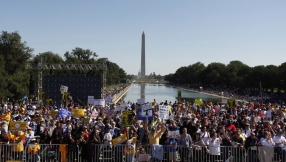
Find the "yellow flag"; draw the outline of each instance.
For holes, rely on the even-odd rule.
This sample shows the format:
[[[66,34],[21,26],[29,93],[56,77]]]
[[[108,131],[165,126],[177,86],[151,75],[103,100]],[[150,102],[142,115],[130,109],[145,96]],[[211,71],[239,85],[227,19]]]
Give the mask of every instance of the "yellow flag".
[[[126,141],[127,139],[127,138],[126,134],[124,134],[112,140],[113,145],[117,145]]]

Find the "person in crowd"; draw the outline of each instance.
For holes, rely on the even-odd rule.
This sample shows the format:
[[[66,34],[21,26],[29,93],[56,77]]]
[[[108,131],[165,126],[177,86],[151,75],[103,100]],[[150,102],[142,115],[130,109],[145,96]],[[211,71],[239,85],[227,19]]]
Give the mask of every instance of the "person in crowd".
[[[209,149],[210,159],[212,161],[221,160],[221,156],[220,158],[221,153],[220,149],[220,145],[222,141],[220,136],[217,136],[219,135],[215,132],[211,132],[210,135],[209,142],[208,140],[209,145]]]
[[[167,145],[167,149],[169,156],[169,158],[168,158],[170,162],[176,162],[177,160],[177,158],[178,154],[177,156],[178,144],[178,137],[174,135],[175,136],[171,135],[173,136],[168,136],[167,141],[166,139],[165,145]]]
[[[275,144],[273,140],[270,132],[269,131],[265,131],[264,134],[264,138],[263,136],[260,140],[260,143],[262,147],[260,147],[260,153],[259,160],[263,162],[265,162],[272,161],[272,160],[274,156],[274,150],[273,146],[275,146]]]
[[[100,131],[99,130],[95,130],[91,133],[88,143],[88,154],[89,160],[87,161],[91,162],[95,162],[99,161],[100,149],[100,144],[102,144],[101,137],[100,139],[99,133]]]
[[[106,130],[104,134],[103,140],[103,144],[105,145],[103,149],[104,149],[104,153],[103,155],[107,162],[111,162],[112,160],[112,135],[110,132],[110,127],[107,125],[106,124],[105,130]]]
[[[246,152],[247,150],[248,157],[249,157],[247,162],[258,161],[257,156],[257,149],[258,151],[257,146],[261,145],[260,144],[259,140],[256,136],[255,132],[251,132],[250,136],[246,138],[246,140],[244,145]]]
[[[277,129],[277,134],[274,136],[273,141],[275,144],[274,154],[275,153],[276,153],[275,160],[278,161],[285,161],[286,159],[285,160],[286,156],[286,152],[285,149],[284,149],[286,145],[286,141],[285,137],[282,136],[283,131],[281,130],[283,129],[279,129],[278,131]]]
[[[178,140],[179,151],[180,153],[180,158],[181,162],[184,162],[189,160],[190,158],[189,153],[191,152],[188,150],[192,149],[192,145],[193,145],[191,136],[188,134],[187,133],[187,128],[184,128],[183,130],[183,134],[181,134]]]
[[[10,142],[12,145],[12,158],[15,160],[22,160],[23,156],[24,146],[24,142],[26,135],[26,129],[24,132],[20,131],[16,131],[13,133],[9,132],[8,134],[8,138]]]
[[[39,145],[37,140],[33,138],[34,139],[30,139],[30,143],[28,145],[28,157],[27,157],[29,162],[36,162],[40,160],[39,152],[40,150],[40,145]]]
[[[207,127],[202,127],[201,132],[200,130],[200,135],[206,145],[210,145],[209,144],[210,133],[208,132]]]

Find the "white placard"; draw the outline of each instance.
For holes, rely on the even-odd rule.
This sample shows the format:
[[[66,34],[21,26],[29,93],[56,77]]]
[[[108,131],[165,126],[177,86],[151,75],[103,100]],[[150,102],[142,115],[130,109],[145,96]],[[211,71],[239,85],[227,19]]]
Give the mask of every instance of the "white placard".
[[[137,99],[137,104],[144,104],[145,103],[145,99]]]
[[[94,104],[94,96],[88,96],[88,100],[87,103],[90,104]]]
[[[150,160],[150,155],[148,154],[139,154],[139,160],[138,158],[139,162],[148,161]]]
[[[120,105],[116,105],[115,110],[116,111],[125,111],[127,106],[128,109],[129,105],[127,104],[122,104]]]
[[[227,100],[228,99],[224,98],[222,99],[222,103],[227,104]]]
[[[162,119],[169,119],[169,107],[164,105],[159,105],[159,118]]]
[[[62,92],[68,92],[68,87],[66,86],[61,85],[60,90]]]
[[[105,107],[105,100],[103,99],[94,99],[94,106]]]
[[[180,135],[180,134],[179,130],[175,130],[177,131],[168,131],[168,137],[179,137]]]
[[[112,103],[113,98],[108,96],[105,98],[105,102],[108,103]]]

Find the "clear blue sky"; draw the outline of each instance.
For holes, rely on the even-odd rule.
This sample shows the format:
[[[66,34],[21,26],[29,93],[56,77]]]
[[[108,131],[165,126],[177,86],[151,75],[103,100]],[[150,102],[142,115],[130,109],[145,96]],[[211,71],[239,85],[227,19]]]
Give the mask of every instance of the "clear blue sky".
[[[0,7],[0,30],[9,32],[18,31],[22,38],[30,47],[34,48],[34,54],[50,51],[63,55],[66,51],[70,51],[76,47],[92,50],[98,54],[99,58],[106,57],[111,61],[116,63],[129,74],[137,74],[140,69],[141,41],[141,33],[145,31],[146,47],[146,74],[153,72],[163,75],[174,73],[180,66],[187,66],[199,61],[207,65],[212,62],[220,62],[226,64],[233,60],[239,60],[250,66],[265,65],[279,65],[286,61],[286,0],[280,0],[208,0],[115,0],[111,1],[99,0],[48,0],[44,1],[34,0],[2,0]]]

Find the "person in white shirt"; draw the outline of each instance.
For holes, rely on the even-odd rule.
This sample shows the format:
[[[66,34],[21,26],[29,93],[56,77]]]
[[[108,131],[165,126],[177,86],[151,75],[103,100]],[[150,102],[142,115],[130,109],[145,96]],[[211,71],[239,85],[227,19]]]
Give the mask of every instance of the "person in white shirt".
[[[278,154],[277,155],[275,158],[276,162],[277,161],[281,160],[284,161],[286,160],[285,157],[286,159],[285,153],[286,153],[284,149],[284,148],[286,145],[286,141],[285,137],[282,136],[283,131],[280,128],[277,132],[276,136],[274,136],[273,141],[274,142],[276,147],[275,146],[274,153]]]
[[[246,138],[250,136],[251,132],[252,132],[250,128],[250,125],[248,123],[244,126],[246,126],[244,130],[242,131],[242,135]]]
[[[110,133],[110,129],[108,125],[104,128],[106,128],[106,131],[104,135],[103,142],[105,146],[103,147],[104,149],[104,155],[103,153],[104,159],[112,159],[112,153],[111,149],[113,148],[111,148],[112,142],[112,134]]]
[[[210,145],[209,144],[210,133],[208,132],[206,127],[203,127],[201,131],[200,132],[200,136],[203,140],[206,145]]]
[[[221,155],[220,145],[222,141],[221,137],[220,136],[219,137],[217,133],[213,132],[211,132],[210,137],[208,141],[209,145],[209,153],[211,156],[210,155],[211,161],[221,160],[220,159],[220,153]]]
[[[264,146],[274,146],[275,144],[271,136],[271,133],[269,132],[265,132],[264,134],[264,138],[263,136],[260,140],[261,145]]]
[[[260,148],[260,153],[259,160],[262,161],[266,162],[271,161],[272,161],[272,160],[274,156],[274,149],[273,147],[275,144],[271,136],[271,133],[266,131],[264,134],[264,138],[263,136],[260,140],[260,144],[262,145]]]

